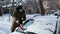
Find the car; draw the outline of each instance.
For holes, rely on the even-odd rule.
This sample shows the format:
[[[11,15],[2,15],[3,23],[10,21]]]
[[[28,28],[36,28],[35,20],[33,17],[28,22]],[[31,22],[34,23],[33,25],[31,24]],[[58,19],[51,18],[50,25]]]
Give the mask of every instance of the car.
[[[55,16],[60,16],[60,10],[57,11],[53,13]]]

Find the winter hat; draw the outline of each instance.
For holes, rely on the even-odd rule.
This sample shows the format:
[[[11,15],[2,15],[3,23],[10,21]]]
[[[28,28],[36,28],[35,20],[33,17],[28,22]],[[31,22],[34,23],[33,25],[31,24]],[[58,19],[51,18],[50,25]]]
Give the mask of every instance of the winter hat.
[[[22,5],[18,5],[20,6],[16,7],[16,10],[19,11],[19,9],[23,9],[23,6]]]

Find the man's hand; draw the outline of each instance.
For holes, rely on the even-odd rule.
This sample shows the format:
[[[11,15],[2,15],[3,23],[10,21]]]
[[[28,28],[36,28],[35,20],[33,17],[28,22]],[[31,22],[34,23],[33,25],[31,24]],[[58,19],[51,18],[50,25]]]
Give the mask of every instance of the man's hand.
[[[17,23],[20,21],[16,20],[16,24]]]
[[[22,22],[23,21],[27,20],[25,18],[21,18]]]
[[[24,20],[24,18],[21,18],[21,20]]]

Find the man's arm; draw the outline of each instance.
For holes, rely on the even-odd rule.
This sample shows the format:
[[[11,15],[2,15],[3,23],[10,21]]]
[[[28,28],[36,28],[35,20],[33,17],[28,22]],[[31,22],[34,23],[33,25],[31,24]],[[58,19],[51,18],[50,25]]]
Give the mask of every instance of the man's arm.
[[[23,14],[22,17],[23,15],[22,20],[25,21],[26,19],[26,15],[25,10]]]

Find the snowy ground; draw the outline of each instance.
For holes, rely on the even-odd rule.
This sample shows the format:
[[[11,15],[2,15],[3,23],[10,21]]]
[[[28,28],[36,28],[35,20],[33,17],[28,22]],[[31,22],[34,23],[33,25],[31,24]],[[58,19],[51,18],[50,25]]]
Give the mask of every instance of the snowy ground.
[[[27,26],[27,30],[26,31],[33,32],[38,34],[53,34],[54,31],[55,31],[56,21],[57,21],[57,19],[56,16],[51,15],[51,16],[39,16],[39,14],[34,14],[32,15],[30,14],[30,15],[27,15],[27,19],[31,19],[31,18],[34,19],[34,20],[32,24],[30,22],[24,26]],[[10,21],[9,21],[9,15],[7,14],[2,17],[2,16],[0,16],[0,34],[10,34],[11,32],[10,32],[10,27],[11,27],[11,19],[10,19]],[[14,34],[21,34],[19,32],[14,32]],[[28,24],[30,25],[28,26]],[[11,17],[10,17],[11,18]],[[13,33],[12,33],[13,34]]]

